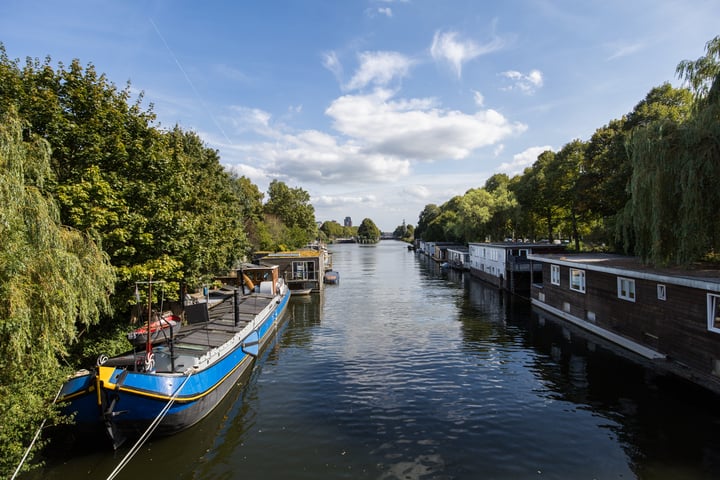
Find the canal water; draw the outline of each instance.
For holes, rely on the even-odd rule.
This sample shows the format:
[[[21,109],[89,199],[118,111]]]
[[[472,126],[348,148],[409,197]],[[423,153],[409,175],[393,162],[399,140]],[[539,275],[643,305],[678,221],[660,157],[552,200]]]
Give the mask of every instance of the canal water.
[[[335,269],[340,272],[341,284],[327,286],[323,295],[291,299],[287,319],[254,369],[211,416],[193,428],[172,437],[150,440],[115,478],[232,479],[689,479],[720,478],[720,398],[697,387],[657,373],[615,349],[533,310],[528,302],[503,293],[465,274],[442,270],[433,262],[408,250],[403,242],[383,241],[373,246],[342,244],[331,246]],[[129,445],[115,453],[100,445],[57,447],[44,470],[25,477],[38,479],[107,478],[126,453]]]

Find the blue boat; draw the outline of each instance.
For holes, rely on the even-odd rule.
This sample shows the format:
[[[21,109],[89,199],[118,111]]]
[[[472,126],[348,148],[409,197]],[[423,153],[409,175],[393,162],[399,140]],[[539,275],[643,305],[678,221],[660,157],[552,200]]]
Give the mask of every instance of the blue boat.
[[[212,411],[238,381],[276,329],[286,309],[291,292],[278,273],[278,266],[245,266],[238,274],[236,286],[227,286],[185,306],[182,330],[161,343],[141,346],[126,354],[111,358],[101,357],[93,369],[78,372],[64,384],[59,397],[65,412],[75,414],[75,429],[86,434],[106,431],[116,449],[127,437],[139,437],[149,432],[158,435],[169,435],[185,429],[197,423]]]

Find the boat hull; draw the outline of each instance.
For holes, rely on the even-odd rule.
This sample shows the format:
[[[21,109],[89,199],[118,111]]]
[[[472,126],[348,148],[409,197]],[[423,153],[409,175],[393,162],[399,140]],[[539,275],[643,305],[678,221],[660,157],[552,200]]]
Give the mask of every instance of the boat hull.
[[[77,428],[82,432],[107,431],[116,449],[126,437],[135,437],[144,432],[167,410],[159,424],[155,427],[154,435],[170,435],[183,430],[197,423],[210,413],[237,383],[244,373],[253,366],[255,357],[271,337],[285,313],[290,294],[286,286],[281,294],[272,299],[263,316],[251,324],[250,333],[246,335],[244,330],[226,345],[227,349],[217,349],[209,353],[219,357],[204,368],[189,365],[183,373],[171,372],[164,373],[132,371],[127,368],[99,365],[94,371],[77,375],[66,382],[60,395],[61,401],[65,402],[65,413],[74,413]],[[162,354],[159,348],[155,356]]]

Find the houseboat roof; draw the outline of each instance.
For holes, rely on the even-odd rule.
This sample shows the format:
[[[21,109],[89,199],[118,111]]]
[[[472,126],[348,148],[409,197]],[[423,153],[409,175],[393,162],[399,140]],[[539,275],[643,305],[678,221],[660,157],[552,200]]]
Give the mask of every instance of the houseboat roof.
[[[496,247],[508,249],[521,248],[547,248],[558,249],[560,250],[565,249],[565,245],[546,242],[537,242],[533,243],[523,242],[469,242],[469,245],[479,245],[492,247]]]
[[[317,250],[309,249],[302,249],[304,250],[289,251],[281,252],[269,253],[262,258],[300,258],[319,257],[322,252]]]
[[[595,253],[563,254],[549,254],[529,254],[527,259],[602,272],[634,278],[656,281],[715,291],[720,291],[720,267],[715,265],[699,264],[684,266],[655,267],[644,264],[640,258],[636,257],[613,254]]]

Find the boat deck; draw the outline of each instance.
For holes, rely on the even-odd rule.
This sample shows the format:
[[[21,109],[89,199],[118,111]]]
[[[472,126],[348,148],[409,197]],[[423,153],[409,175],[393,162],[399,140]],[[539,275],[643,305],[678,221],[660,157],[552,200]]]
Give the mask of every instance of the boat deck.
[[[231,289],[219,292],[214,292],[210,302],[207,302],[208,321],[183,325],[180,331],[173,335],[172,344],[162,343],[152,346],[155,360],[155,372],[182,373],[192,366],[204,355],[214,348],[222,346],[255,319],[257,315],[265,309],[274,298],[272,294],[257,293],[241,296],[237,314],[238,324],[235,323],[236,315],[234,305],[234,293]],[[119,367],[123,366],[133,368],[144,361],[145,346],[141,345],[135,351],[123,356],[111,359],[107,364],[112,364]]]

